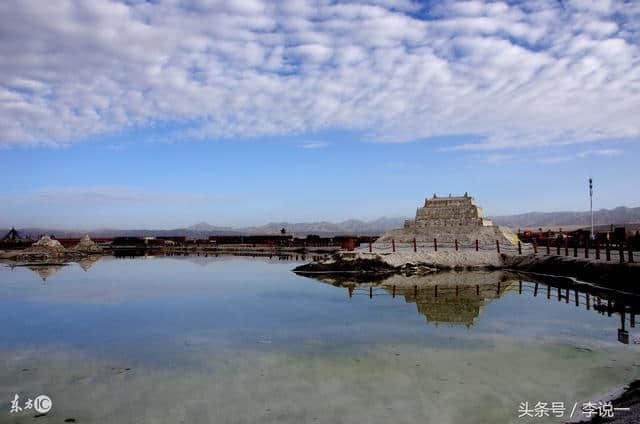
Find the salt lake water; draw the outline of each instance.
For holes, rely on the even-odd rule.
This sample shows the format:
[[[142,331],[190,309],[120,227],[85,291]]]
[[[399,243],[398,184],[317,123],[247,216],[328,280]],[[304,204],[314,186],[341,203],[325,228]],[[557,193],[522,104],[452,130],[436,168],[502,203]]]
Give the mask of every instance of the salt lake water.
[[[38,268],[0,266],[0,422],[15,423],[304,423],[537,423],[566,421],[575,404],[594,400],[640,376],[640,335],[633,316],[616,312],[619,302],[500,273],[449,273],[436,277],[395,277],[380,284],[306,278],[290,271],[302,261],[263,258],[191,256],[123,259],[108,258],[60,267]],[[520,417],[523,401],[531,408],[538,402],[564,402],[563,417]],[[44,415],[24,407],[27,400],[42,394],[51,397],[53,408]],[[22,411],[9,411],[17,394]]]

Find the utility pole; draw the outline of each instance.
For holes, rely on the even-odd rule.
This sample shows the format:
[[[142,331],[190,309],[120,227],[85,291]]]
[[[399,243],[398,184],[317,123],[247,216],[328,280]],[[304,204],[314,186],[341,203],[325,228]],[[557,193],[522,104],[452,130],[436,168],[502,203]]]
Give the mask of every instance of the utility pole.
[[[592,179],[590,176],[589,181],[589,189],[590,203],[591,223],[591,231],[590,235],[592,240],[595,238],[594,231],[594,222],[593,207],[593,203],[592,199],[593,195],[593,188]]]

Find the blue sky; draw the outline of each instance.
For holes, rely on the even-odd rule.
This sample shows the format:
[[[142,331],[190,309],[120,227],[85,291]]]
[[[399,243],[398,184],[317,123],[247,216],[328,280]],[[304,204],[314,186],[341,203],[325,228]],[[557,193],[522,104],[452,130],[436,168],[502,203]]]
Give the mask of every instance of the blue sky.
[[[627,1],[451,2],[334,2],[233,2],[198,0],[144,2],[107,0],[43,2],[11,0],[0,5],[2,23],[0,33],[0,226],[41,226],[63,228],[174,228],[202,221],[225,226],[257,225],[272,221],[330,221],[412,215],[426,195],[471,192],[488,214],[588,209],[586,181],[592,175],[596,188],[595,207],[639,206],[640,76],[640,3]]]

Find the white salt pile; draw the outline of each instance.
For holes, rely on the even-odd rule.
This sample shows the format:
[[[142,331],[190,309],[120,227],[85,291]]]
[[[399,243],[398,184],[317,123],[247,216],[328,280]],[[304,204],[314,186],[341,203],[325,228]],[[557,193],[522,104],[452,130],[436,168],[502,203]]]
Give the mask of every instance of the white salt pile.
[[[97,245],[89,236],[90,235],[86,234],[81,239],[77,245],[75,246],[74,250],[85,253],[102,253],[102,248]]]
[[[31,252],[59,253],[64,253],[65,249],[60,242],[46,235],[43,236],[28,249],[27,250]]]

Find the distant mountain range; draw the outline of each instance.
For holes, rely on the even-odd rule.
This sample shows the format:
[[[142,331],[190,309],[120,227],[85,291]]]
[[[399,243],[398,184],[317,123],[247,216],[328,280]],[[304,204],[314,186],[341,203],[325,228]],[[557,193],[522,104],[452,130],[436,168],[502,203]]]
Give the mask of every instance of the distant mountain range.
[[[513,228],[527,228],[546,227],[569,226],[582,225],[586,226],[590,225],[591,219],[591,215],[589,211],[583,212],[533,212],[514,215],[492,217],[494,224],[507,226]],[[619,224],[640,223],[640,207],[631,208],[623,207],[618,207],[614,209],[601,209],[594,212],[594,224],[599,225]]]
[[[90,237],[145,236],[185,236],[193,238],[204,238],[213,235],[279,234],[282,227],[288,233],[302,238],[311,233],[322,236],[343,235],[379,235],[392,229],[402,227],[406,218],[401,217],[391,218],[384,217],[371,221],[364,221],[352,219],[337,223],[325,222],[297,223],[279,222],[258,226],[238,228],[214,226],[204,222],[199,223],[189,227],[166,230],[141,229],[137,230],[103,229],[88,231]],[[512,215],[490,217],[495,224],[518,228],[554,227],[561,226],[586,226],[590,224],[590,212],[534,212]],[[596,225],[601,224],[617,224],[640,223],[640,207],[633,208],[619,207],[611,210],[603,209],[594,212]],[[23,228],[17,230],[23,235],[37,236],[43,234],[49,234],[58,237],[80,237],[88,232],[83,230],[61,230],[42,228]],[[1,229],[0,237],[6,233],[9,229]]]

